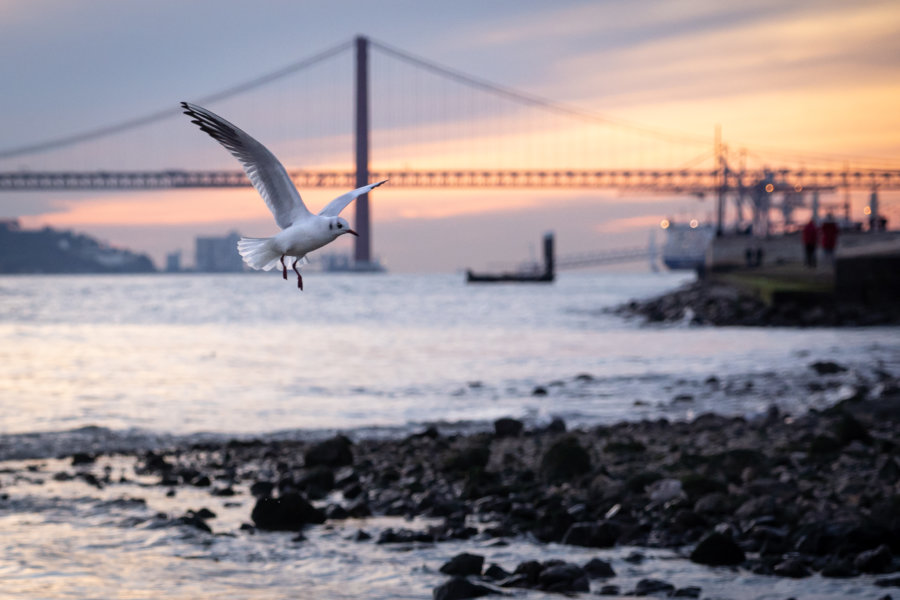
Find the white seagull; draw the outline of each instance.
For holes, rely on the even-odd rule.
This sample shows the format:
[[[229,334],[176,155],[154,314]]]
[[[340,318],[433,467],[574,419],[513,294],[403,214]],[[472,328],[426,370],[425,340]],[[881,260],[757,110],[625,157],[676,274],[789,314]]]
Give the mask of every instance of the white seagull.
[[[254,269],[270,270],[280,262],[283,269],[283,278],[287,280],[287,268],[284,261],[286,256],[293,258],[292,267],[298,277],[298,287],[303,290],[302,277],[296,265],[308,263],[307,254],[328,244],[343,234],[358,235],[339,214],[353,200],[388,181],[386,180],[364,186],[335,198],[315,216],[308,210],[283,166],[269,150],[245,132],[207,109],[185,102],[181,102],[185,114],[192,117],[194,123],[225,147],[241,164],[252,184],[266,203],[282,231],[270,238],[241,238],[237,244],[238,250],[244,261]]]

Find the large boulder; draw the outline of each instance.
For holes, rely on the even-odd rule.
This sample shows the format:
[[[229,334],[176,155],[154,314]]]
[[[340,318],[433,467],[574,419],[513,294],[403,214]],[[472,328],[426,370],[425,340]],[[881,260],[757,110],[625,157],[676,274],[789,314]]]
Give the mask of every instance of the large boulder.
[[[308,524],[322,524],[326,519],[325,514],[307,501],[305,497],[297,493],[287,493],[277,498],[267,497],[258,498],[250,516],[258,529],[278,531],[296,531]]]

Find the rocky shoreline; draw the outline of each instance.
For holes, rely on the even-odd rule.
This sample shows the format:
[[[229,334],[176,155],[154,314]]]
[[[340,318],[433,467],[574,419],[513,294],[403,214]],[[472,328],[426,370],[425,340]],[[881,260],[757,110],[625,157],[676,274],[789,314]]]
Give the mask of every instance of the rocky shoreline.
[[[341,435],[319,442],[244,440],[196,444],[133,454],[135,472],[167,488],[175,500],[182,488],[207,489],[211,496],[232,497],[247,508],[246,521],[238,531],[219,532],[210,509],[187,510],[178,518],[167,517],[169,524],[215,534],[240,535],[261,531],[290,531],[302,544],[304,528],[378,515],[431,518],[437,524],[422,528],[359,529],[351,542],[365,544],[437,544],[450,540],[494,545],[519,536],[588,548],[623,546],[675,549],[695,563],[738,568],[775,577],[847,577],[877,573],[879,586],[900,587],[900,530],[900,381],[884,371],[872,375],[877,384],[826,410],[791,416],[774,408],[755,419],[704,414],[689,422],[641,421],[569,431],[561,419],[537,430],[527,430],[518,419],[497,419],[493,432],[468,435],[445,435],[433,427],[403,439],[353,440]],[[598,559],[582,565],[536,558],[517,565],[484,565],[484,557],[467,551],[440,568],[449,578],[432,593],[443,600],[501,593],[520,588],[562,593],[595,591],[607,595],[625,594],[700,597],[699,586],[677,588],[664,580],[644,579],[633,589],[622,589],[610,564]],[[71,454],[71,468],[53,475],[55,481],[79,480],[101,488],[127,482],[123,475],[117,480],[94,454]],[[841,377],[842,366],[831,363],[811,364],[824,379]]]
[[[820,327],[852,327],[900,324],[900,311],[895,307],[871,307],[857,303],[829,301],[814,303],[805,303],[797,301],[786,301],[770,306],[756,296],[729,285],[701,279],[657,297],[641,300],[634,300],[611,309],[612,313],[620,316],[641,318],[650,323],[683,322],[695,325],[733,326]]]

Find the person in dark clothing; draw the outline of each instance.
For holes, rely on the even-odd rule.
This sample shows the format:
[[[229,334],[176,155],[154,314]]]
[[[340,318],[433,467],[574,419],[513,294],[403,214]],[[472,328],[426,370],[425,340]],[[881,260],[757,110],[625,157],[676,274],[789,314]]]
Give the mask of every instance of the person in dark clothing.
[[[834,265],[834,254],[838,238],[838,229],[837,224],[834,220],[833,216],[830,212],[821,228],[821,242],[825,258],[829,265]]]
[[[805,266],[812,268],[816,267],[816,253],[818,233],[818,228],[813,218],[811,219],[802,230],[802,240],[805,252]]]

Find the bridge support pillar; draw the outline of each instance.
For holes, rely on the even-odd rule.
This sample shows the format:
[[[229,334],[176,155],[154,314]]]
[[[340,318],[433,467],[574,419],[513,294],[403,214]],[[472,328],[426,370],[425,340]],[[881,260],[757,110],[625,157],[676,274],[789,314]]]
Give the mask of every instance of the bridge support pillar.
[[[368,39],[359,35],[355,41],[356,52],[355,89],[355,141],[356,187],[363,187],[369,183],[369,105],[368,82]],[[364,270],[371,266],[371,233],[368,194],[364,194],[355,200],[355,221],[354,226],[358,236],[355,241],[354,260],[357,268]]]

